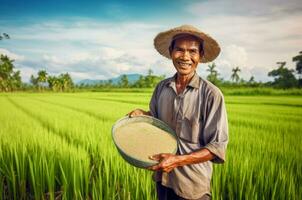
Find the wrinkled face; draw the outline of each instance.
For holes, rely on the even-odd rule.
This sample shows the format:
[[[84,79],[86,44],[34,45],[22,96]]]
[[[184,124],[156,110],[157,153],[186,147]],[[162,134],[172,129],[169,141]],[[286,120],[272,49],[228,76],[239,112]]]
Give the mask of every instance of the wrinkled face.
[[[178,74],[182,76],[185,76],[190,75],[194,72],[197,67],[197,66],[201,59],[200,46],[200,41],[199,41],[195,38],[190,36],[186,36],[175,40],[173,49],[170,50],[171,57],[175,68],[176,68]]]

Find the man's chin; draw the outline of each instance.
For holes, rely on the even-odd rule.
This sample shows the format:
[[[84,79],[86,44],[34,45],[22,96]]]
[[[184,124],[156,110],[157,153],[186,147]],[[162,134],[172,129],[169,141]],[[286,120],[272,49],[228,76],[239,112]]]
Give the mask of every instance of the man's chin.
[[[179,75],[183,76],[187,76],[192,74],[193,73],[195,72],[189,71],[183,71],[179,70],[178,73]]]
[[[191,71],[191,69],[187,68],[179,68],[176,70],[180,73],[190,73]]]

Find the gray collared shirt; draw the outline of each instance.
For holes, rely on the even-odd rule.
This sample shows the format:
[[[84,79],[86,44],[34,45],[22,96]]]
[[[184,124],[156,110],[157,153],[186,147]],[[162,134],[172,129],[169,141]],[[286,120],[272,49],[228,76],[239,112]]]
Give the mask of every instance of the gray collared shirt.
[[[223,96],[220,90],[211,83],[201,78],[195,73],[190,82],[181,94],[177,94],[176,89],[175,76],[161,81],[156,87],[153,93],[150,103],[150,109],[151,115],[163,121],[171,127],[176,133],[179,139],[178,150],[178,154],[187,154],[205,148],[214,154],[215,158],[211,161],[174,168],[170,173],[159,172],[155,172],[154,177],[154,181],[161,181],[163,185],[172,188],[176,194],[184,198],[191,199],[196,199],[202,197],[205,193],[210,194],[210,185],[212,174],[212,163],[223,163],[225,160],[225,154],[228,141],[228,126],[226,110]]]

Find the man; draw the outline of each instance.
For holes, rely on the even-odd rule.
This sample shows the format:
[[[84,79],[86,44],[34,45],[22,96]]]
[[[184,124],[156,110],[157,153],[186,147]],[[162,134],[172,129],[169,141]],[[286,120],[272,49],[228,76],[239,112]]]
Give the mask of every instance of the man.
[[[177,134],[179,142],[177,155],[163,153],[149,157],[160,162],[156,165],[149,168],[155,171],[153,179],[157,182],[157,195],[159,200],[169,199],[173,200],[182,199],[211,199],[210,186],[212,171],[212,163],[223,163],[225,160],[225,153],[228,141],[228,128],[226,111],[223,96],[219,89],[209,82],[201,78],[197,75],[196,70],[198,63],[204,63],[212,61],[217,57],[220,51],[220,47],[214,39],[192,26],[184,25],[158,34],[154,40],[154,45],[158,52],[164,56],[172,60],[177,73],[172,77],[162,81],[157,85],[152,97],[150,104],[150,111],[146,111],[137,109],[129,113],[130,117],[141,115],[150,115],[163,121],[169,125]]]

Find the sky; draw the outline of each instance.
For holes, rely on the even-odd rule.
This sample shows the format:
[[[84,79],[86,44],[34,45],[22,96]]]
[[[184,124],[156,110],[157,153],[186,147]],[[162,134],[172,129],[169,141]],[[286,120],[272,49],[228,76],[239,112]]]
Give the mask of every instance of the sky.
[[[292,69],[296,66],[292,61],[292,57],[297,56],[302,49],[302,0],[190,0],[175,0],[133,1],[117,0],[113,1],[95,0],[84,1],[74,0],[0,0],[0,33],[8,33],[12,39],[0,41],[0,54],[8,55],[14,62],[16,69],[21,71],[22,80],[27,83],[31,75],[36,73],[40,70],[45,70],[52,75],[68,72],[75,81],[86,79],[109,79],[120,75],[137,73],[145,75],[150,68],[157,75],[171,76],[176,72],[170,59],[161,56],[154,48],[153,39],[158,33],[184,24],[190,24],[215,38],[221,47],[221,52],[215,61],[220,77],[226,80],[230,80],[232,68],[238,67],[242,70],[239,75],[247,81],[253,75],[256,81],[268,81],[273,79],[267,76],[268,72],[277,67],[276,62],[287,61],[287,67]],[[206,70],[208,63],[198,65],[198,74],[205,79],[208,73]]]

